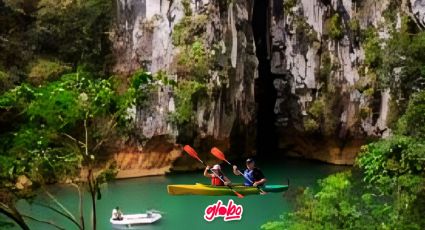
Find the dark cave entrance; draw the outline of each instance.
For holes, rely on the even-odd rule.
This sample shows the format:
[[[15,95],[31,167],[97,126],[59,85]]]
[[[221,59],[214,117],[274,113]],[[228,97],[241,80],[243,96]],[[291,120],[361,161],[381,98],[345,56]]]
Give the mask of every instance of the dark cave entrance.
[[[256,145],[257,153],[259,157],[272,154],[277,151],[278,141],[275,124],[276,117],[274,113],[274,108],[277,95],[276,91],[273,85],[274,76],[271,72],[269,54],[270,40],[269,31],[269,0],[254,0],[254,3],[252,19],[252,24],[256,48],[256,54],[259,61],[258,71],[259,75],[255,83],[255,98],[257,106],[257,130]]]

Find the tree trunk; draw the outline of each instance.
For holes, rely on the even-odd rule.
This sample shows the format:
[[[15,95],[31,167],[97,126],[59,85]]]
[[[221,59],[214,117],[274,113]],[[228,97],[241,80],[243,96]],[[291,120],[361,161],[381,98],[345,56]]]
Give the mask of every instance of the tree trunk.
[[[88,174],[88,181],[89,189],[91,197],[92,205],[92,222],[93,230],[96,230],[96,189],[94,183],[94,178],[92,169],[89,169]]]
[[[92,218],[93,226],[93,230],[96,230],[96,196],[95,198],[96,194],[95,193],[97,192],[95,192],[91,194],[92,204],[93,217]]]

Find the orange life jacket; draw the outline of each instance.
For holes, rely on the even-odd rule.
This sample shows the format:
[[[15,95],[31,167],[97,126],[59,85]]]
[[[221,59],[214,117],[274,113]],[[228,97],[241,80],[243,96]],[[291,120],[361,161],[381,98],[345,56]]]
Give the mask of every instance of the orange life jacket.
[[[224,186],[224,183],[219,179],[221,178],[222,179],[224,180],[224,176],[221,175],[219,178],[214,175],[212,175],[211,180],[211,184],[215,186]]]

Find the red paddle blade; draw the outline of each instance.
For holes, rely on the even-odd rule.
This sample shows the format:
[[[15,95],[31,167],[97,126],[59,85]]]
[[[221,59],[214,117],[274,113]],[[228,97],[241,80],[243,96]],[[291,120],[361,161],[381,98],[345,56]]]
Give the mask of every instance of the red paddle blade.
[[[185,151],[191,156],[199,160],[200,160],[197,153],[193,148],[188,145],[186,145],[183,147],[184,151]]]
[[[243,198],[245,197],[241,194],[233,190],[233,191],[236,195],[238,198]]]
[[[217,148],[215,147],[214,146],[211,150],[211,154],[212,154],[217,158],[221,160],[226,161],[225,155]]]

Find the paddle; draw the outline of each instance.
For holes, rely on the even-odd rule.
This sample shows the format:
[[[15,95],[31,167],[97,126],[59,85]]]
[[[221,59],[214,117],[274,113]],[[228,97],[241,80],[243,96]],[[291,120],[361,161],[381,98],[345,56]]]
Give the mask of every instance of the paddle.
[[[218,148],[214,147],[211,149],[211,153],[217,158],[223,161],[224,161],[231,166],[233,165],[228,161],[227,160],[224,154]],[[252,183],[252,184],[255,183],[248,178],[238,169],[237,171],[246,179]],[[260,191],[261,194],[266,194],[266,192],[259,187],[255,187]]]
[[[205,166],[207,166],[198,156],[197,152],[191,147],[189,145],[185,145],[183,149],[192,157],[196,159],[200,162]],[[240,198],[244,198],[244,196],[236,191],[229,185],[226,186],[231,190],[231,191],[235,193],[236,196]],[[212,170],[210,169],[211,172],[224,183],[226,182],[220,177]]]

